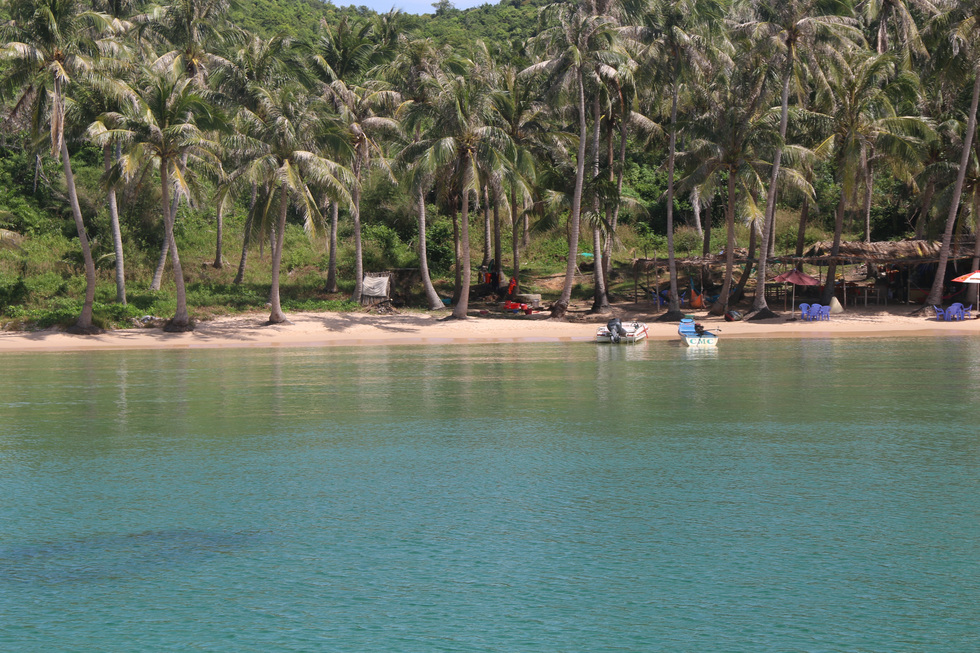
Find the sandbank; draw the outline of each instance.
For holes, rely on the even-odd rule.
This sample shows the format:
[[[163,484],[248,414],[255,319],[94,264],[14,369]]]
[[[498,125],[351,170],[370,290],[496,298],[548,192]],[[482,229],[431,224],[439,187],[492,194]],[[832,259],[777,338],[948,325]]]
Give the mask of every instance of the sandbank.
[[[0,353],[162,349],[276,347],[350,347],[372,345],[449,345],[521,342],[585,342],[593,340],[597,325],[605,323],[609,316],[589,315],[583,307],[573,307],[565,320],[550,320],[546,312],[529,315],[505,314],[475,306],[466,320],[446,319],[447,314],[403,311],[383,315],[367,312],[341,313],[293,313],[288,324],[267,325],[268,313],[245,314],[197,322],[195,330],[187,333],[165,333],[159,328],[120,329],[95,335],[74,335],[56,330],[25,332],[0,331]],[[914,306],[901,305],[884,307],[849,308],[844,313],[833,315],[830,321],[804,322],[788,311],[770,320],[728,322],[700,311],[691,313],[710,330],[720,331],[723,340],[739,338],[923,337],[980,335],[980,319],[942,323],[924,311],[913,315]],[[677,339],[676,323],[656,321],[663,312],[643,304],[615,305],[612,313],[625,321],[638,320],[648,322],[651,341]]]

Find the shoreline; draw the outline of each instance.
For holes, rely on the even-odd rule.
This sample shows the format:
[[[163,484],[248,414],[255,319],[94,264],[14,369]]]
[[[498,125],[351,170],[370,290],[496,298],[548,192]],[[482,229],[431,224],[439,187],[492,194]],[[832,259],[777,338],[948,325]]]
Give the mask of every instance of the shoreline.
[[[649,325],[649,339],[657,341],[678,339],[676,322],[656,322],[659,314],[642,305],[614,305],[612,315],[593,316],[582,310],[569,310],[568,320],[550,320],[545,313],[530,315],[506,315],[475,309],[467,320],[445,320],[446,313],[407,312],[384,315],[365,313],[298,313],[288,315],[290,323],[268,326],[266,312],[223,317],[197,323],[194,332],[166,333],[159,328],[122,329],[95,335],[74,335],[56,330],[25,332],[0,332],[0,355],[11,353],[176,349],[227,349],[265,347],[311,348],[320,347],[350,347],[392,345],[450,345],[495,343],[588,342],[594,339],[596,328],[614,316],[626,321],[643,321]],[[980,319],[941,323],[924,314],[912,316],[908,304],[875,308],[851,308],[822,322],[803,322],[788,312],[770,320],[726,322],[720,317],[708,317],[705,312],[689,312],[708,329],[718,332],[722,340],[744,338],[927,337],[980,336]]]

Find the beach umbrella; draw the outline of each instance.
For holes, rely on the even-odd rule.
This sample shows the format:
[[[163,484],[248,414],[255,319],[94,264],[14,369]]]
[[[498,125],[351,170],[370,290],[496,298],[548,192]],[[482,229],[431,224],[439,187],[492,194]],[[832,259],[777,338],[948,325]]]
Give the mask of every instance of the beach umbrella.
[[[775,277],[774,281],[793,284],[793,289],[792,296],[794,311],[795,309],[795,289],[796,285],[811,286],[819,285],[819,280],[798,270],[794,269]]]
[[[953,282],[977,284],[980,284],[980,270],[978,270],[952,279]],[[980,308],[980,287],[978,287],[974,301]]]
[[[980,284],[980,270],[978,270],[952,279],[953,282],[966,283]]]

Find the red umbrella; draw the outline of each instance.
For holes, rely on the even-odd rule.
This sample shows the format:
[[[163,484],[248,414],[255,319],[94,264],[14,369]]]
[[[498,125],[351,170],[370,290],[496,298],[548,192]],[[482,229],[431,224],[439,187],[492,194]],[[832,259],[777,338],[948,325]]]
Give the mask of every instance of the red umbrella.
[[[808,286],[819,285],[819,280],[798,270],[794,269],[775,277],[774,281],[778,282],[789,283],[796,285],[803,285]]]
[[[793,305],[795,309],[795,285],[813,286],[820,284],[819,280],[798,270],[794,269],[775,277],[774,282],[793,283]]]

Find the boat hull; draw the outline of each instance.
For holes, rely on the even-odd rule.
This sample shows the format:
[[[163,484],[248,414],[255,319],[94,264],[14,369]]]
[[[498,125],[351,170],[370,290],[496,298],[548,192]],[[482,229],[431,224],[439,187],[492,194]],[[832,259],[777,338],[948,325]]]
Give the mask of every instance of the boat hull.
[[[686,346],[693,347],[713,347],[717,346],[718,336],[712,332],[706,331],[699,324],[695,324],[692,318],[683,318],[678,328],[678,332],[682,341]]]
[[[648,336],[648,326],[644,323],[634,322],[621,325],[625,330],[627,334],[620,336],[618,343],[633,343],[638,342],[644,339]],[[598,343],[615,343],[617,342],[607,327],[604,326],[597,329],[595,341]]]

